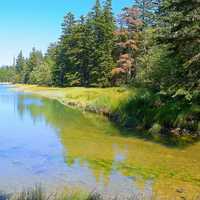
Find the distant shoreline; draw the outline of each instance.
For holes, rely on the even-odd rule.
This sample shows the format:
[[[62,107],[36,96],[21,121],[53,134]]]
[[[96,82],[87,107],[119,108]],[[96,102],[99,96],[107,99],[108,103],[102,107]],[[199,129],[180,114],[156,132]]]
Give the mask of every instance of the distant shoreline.
[[[0,85],[11,85],[13,83],[7,82],[0,82]]]

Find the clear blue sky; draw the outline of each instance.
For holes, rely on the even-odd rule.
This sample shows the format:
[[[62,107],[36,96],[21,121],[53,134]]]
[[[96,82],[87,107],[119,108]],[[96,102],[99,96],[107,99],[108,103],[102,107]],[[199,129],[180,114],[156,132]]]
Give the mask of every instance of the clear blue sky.
[[[0,66],[2,65],[11,64],[14,56],[16,56],[21,49],[24,53],[26,57],[33,46],[43,51],[44,52],[50,42],[55,42],[59,36],[60,32],[60,25],[66,12],[72,11],[77,17],[88,12],[94,4],[95,0],[0,0],[0,62]],[[122,7],[128,6],[132,4],[133,0],[113,0],[113,10],[115,14],[119,13]]]

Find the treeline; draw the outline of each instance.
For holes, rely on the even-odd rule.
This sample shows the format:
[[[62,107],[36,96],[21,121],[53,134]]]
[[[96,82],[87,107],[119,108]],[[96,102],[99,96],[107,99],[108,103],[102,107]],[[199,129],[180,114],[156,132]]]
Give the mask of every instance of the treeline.
[[[62,24],[62,34],[60,37],[58,42],[50,45],[45,55],[42,55],[42,52],[33,49],[28,59],[24,59],[22,52],[17,56],[15,67],[16,75],[14,78],[14,82],[33,84],[48,85],[58,86],[62,87],[67,86],[91,86],[100,87],[111,86],[111,72],[116,63],[114,56],[114,51],[115,41],[114,32],[116,28],[116,25],[112,10],[111,0],[107,0],[102,7],[99,1],[97,0],[95,5],[91,11],[85,16],[81,16],[80,19],[76,19],[72,13],[67,13]]]
[[[135,79],[137,68],[139,65],[139,57],[147,51],[145,34],[146,29],[155,27],[156,23],[155,16],[159,8],[159,0],[149,1],[144,1],[138,0],[131,8],[124,8],[122,12],[118,17],[114,17],[112,10],[112,0],[106,0],[102,6],[99,0],[96,0],[94,7],[86,16],[82,16],[78,19],[71,13],[67,13],[62,24],[62,33],[58,42],[50,45],[45,55],[35,49],[31,51],[29,58],[25,59],[21,51],[16,59],[15,69],[16,75],[13,80],[15,82],[46,85],[61,86],[61,87],[68,86],[104,87],[130,83]]]
[[[0,69],[0,82],[12,82],[13,80],[14,75],[15,73],[15,69],[12,67],[6,66],[2,66]]]
[[[102,5],[100,1],[96,0],[95,6],[88,14],[77,19],[72,13],[68,13],[64,18],[62,26],[62,33],[57,43],[51,44],[45,55],[34,49],[30,54],[29,58],[25,59],[21,51],[17,58],[16,63],[13,67],[15,74],[13,77],[14,82],[64,87],[69,86],[104,87],[125,85],[135,85],[143,91],[116,111],[120,115],[115,119],[125,126],[141,127],[152,131],[156,130],[178,134],[187,133],[200,133],[200,127],[200,45],[200,2],[197,0],[135,0],[132,7],[123,8],[121,13],[116,17],[112,14],[112,1],[108,0]]]
[[[22,52],[20,52],[13,67],[15,71],[14,82],[45,85],[62,86],[83,86],[102,87],[125,84],[131,84],[138,81],[147,84],[152,84],[156,88],[166,87],[172,89],[171,85],[180,86],[185,86],[187,89],[197,87],[199,76],[199,2],[196,0],[189,1],[181,0],[136,0],[132,7],[125,7],[120,15],[115,18],[112,12],[112,0],[106,0],[102,6],[99,0],[96,0],[94,7],[86,16],[82,16],[77,20],[72,13],[67,13],[62,24],[62,33],[58,42],[50,45],[45,55],[33,48],[29,58],[24,58]]]

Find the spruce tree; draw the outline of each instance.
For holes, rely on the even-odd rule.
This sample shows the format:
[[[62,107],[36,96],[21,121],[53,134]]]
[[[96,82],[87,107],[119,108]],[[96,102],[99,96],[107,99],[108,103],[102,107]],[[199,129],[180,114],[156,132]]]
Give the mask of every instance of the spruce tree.
[[[65,84],[65,76],[68,70],[69,71],[72,64],[70,58],[69,54],[70,46],[70,39],[73,27],[74,27],[75,22],[75,18],[73,14],[71,13],[66,13],[68,14],[64,17],[64,21],[62,24],[62,34],[59,43],[58,42],[57,53],[56,64],[53,69],[53,81],[54,85],[59,86],[64,86]]]
[[[165,0],[162,5],[160,14],[161,18],[161,25],[159,38],[159,42],[163,44],[167,44],[170,48],[172,53],[171,56],[178,58],[182,67],[180,72],[178,72],[182,75],[177,78],[177,84],[179,88],[183,87],[187,90],[192,90],[200,86],[199,79],[200,81],[200,28],[199,30],[200,24],[200,2],[197,0]]]
[[[95,46],[94,51],[92,55],[93,59],[93,67],[91,75],[92,79],[92,85],[95,86],[101,86],[99,87],[108,86],[110,83],[111,71],[114,65],[113,62],[112,54],[114,43],[114,21],[112,11],[112,1],[110,0],[106,1],[104,7],[102,8],[99,0],[96,0],[96,3],[90,15],[91,17],[91,21],[93,25],[93,32],[94,44]]]
[[[43,60],[43,56],[42,52],[37,50],[34,48],[33,48],[27,61],[26,68],[25,66],[24,72],[24,76],[23,81],[26,83],[34,83],[34,80],[31,79],[31,75],[32,71],[40,65],[42,64]]]
[[[103,75],[105,80],[106,80],[108,86],[110,84],[111,74],[111,72],[113,68],[115,65],[113,57],[114,44],[115,40],[114,32],[116,28],[115,25],[114,17],[112,11],[112,0],[106,0],[104,7],[103,13],[104,23],[104,41],[103,45],[104,49],[104,60],[103,65],[105,66],[104,68]]]
[[[20,74],[22,71],[24,67],[25,63],[25,59],[24,59],[22,51],[21,50],[16,60],[16,66],[15,64],[16,73]]]
[[[141,19],[143,22],[143,26],[144,28],[148,26],[154,26],[156,23],[156,14],[158,11],[160,4],[160,0],[135,0],[135,2],[134,6],[140,9],[141,15]]]

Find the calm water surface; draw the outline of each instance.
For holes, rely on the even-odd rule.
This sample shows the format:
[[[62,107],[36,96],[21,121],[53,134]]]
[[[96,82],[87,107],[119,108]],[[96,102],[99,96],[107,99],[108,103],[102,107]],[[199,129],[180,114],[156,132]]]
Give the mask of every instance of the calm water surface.
[[[184,149],[169,148],[164,146],[132,137],[127,137],[109,122],[105,119],[92,114],[84,113],[65,107],[56,101],[51,100],[31,95],[13,91],[7,86],[0,86],[0,189],[8,192],[15,191],[40,183],[49,190],[53,190],[69,186],[81,187],[90,190],[97,190],[113,194],[138,194],[142,193],[147,196],[151,196],[154,191],[159,195],[177,195],[177,189],[181,188],[186,195],[196,195],[200,190],[200,144],[198,143]]]

